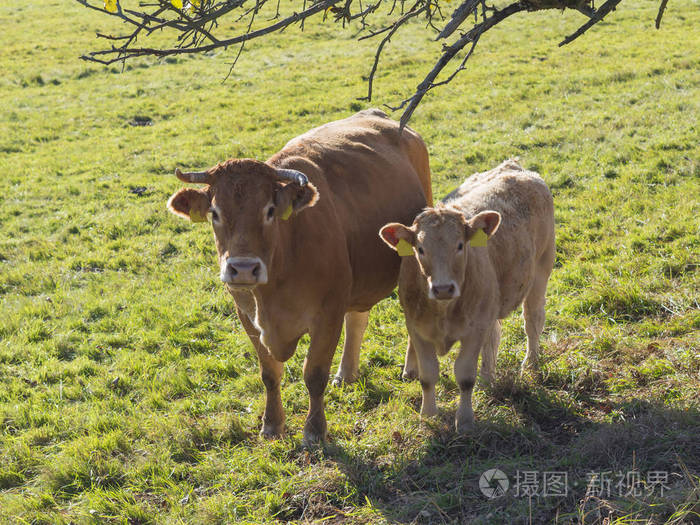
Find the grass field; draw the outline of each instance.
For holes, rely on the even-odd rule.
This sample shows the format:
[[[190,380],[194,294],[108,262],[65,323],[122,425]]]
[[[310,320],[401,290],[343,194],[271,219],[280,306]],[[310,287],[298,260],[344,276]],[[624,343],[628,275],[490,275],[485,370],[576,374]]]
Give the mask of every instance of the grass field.
[[[375,42],[356,43],[353,30],[310,24],[249,46],[228,82],[222,83],[235,50],[192,58],[133,62],[123,71],[80,62],[78,55],[97,46],[94,31],[116,32],[120,27],[68,0],[37,0],[6,5],[0,14],[3,31],[0,127],[0,523],[216,523],[326,520],[330,523],[691,523],[700,521],[700,231],[700,32],[698,0],[671,1],[660,32],[653,29],[657,1],[624,2],[610,20],[561,50],[555,44],[582,22],[579,16],[554,12],[516,16],[483,38],[467,72],[423,101],[411,124],[430,145],[436,197],[443,196],[467,176],[513,156],[542,174],[554,193],[557,230],[557,263],[549,286],[541,379],[518,379],[517,371],[526,343],[519,315],[505,321],[495,387],[475,390],[476,431],[461,438],[451,431],[457,393],[448,355],[438,387],[439,419],[420,423],[420,385],[399,379],[407,335],[396,294],[374,308],[362,353],[359,383],[327,390],[328,444],[310,451],[300,445],[307,395],[300,373],[307,339],[287,364],[283,384],[288,430],[286,438],[270,442],[257,437],[264,401],[255,354],[219,281],[210,225],[190,225],[166,213],[165,201],[181,185],[172,175],[175,167],[203,168],[230,157],[266,158],[299,132],[359,110]],[[374,106],[408,97],[440,49],[417,21],[391,42],[377,78]],[[566,496],[524,496],[526,472],[536,472],[541,493],[545,472],[567,472]],[[509,475],[511,487],[504,497],[489,500],[477,488],[480,475],[493,467]],[[627,494],[618,477],[639,472],[641,491]],[[651,483],[664,471],[663,487]],[[152,126],[132,126],[147,117]]]

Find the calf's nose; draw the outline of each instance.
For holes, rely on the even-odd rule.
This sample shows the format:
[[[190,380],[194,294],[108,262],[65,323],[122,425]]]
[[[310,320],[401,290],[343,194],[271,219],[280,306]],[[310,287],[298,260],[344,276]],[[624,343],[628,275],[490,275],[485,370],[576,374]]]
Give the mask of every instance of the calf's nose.
[[[444,300],[453,299],[456,295],[456,287],[453,282],[448,284],[432,285],[431,288],[432,293],[436,299]]]

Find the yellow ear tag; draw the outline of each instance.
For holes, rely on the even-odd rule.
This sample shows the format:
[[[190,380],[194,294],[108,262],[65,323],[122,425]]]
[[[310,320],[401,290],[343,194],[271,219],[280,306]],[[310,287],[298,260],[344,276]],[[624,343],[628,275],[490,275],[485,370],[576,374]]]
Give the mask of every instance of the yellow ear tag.
[[[402,257],[409,256],[413,256],[413,248],[410,243],[409,243],[404,239],[400,239],[396,246],[397,253]]]
[[[116,13],[118,10],[117,4],[117,0],[104,0],[104,6],[105,10],[111,13]]]
[[[190,220],[193,222],[208,222],[206,215],[201,215],[198,211],[194,209],[190,211]]]
[[[282,219],[284,220],[288,220],[292,213],[293,209],[291,204],[289,204],[289,205],[285,210],[281,216]]]
[[[478,229],[475,233],[470,240],[471,247],[487,247],[487,241],[488,237],[482,229]]]

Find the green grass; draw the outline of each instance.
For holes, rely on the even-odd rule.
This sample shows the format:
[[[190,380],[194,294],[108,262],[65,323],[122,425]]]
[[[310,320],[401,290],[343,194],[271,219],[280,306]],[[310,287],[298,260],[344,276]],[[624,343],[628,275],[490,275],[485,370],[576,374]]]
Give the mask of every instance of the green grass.
[[[358,384],[328,389],[327,400],[330,440],[324,448],[309,451],[300,446],[307,396],[300,373],[307,339],[287,364],[282,394],[288,414],[288,437],[268,443],[257,436],[264,400],[255,354],[235,316],[233,303],[218,281],[212,235],[205,225],[191,225],[166,213],[165,201],[180,185],[172,175],[175,167],[199,169],[232,156],[266,158],[299,132],[359,110],[376,42],[355,43],[352,31],[313,23],[249,46],[229,81],[222,83],[235,50],[193,58],[133,62],[123,72],[80,62],[77,55],[96,46],[94,31],[117,32],[119,27],[67,0],[8,4],[0,14],[3,31],[0,127],[0,523],[215,523],[284,521],[466,523],[677,523],[697,521],[700,468],[700,273],[700,146],[698,124],[700,109],[700,10],[696,1],[671,2],[660,32],[652,29],[657,1],[625,2],[608,21],[561,50],[555,44],[581,22],[580,16],[552,12],[515,17],[483,38],[467,72],[426,98],[411,122],[430,146],[436,196],[441,197],[472,172],[487,170],[511,155],[542,174],[554,192],[558,256],[549,288],[541,378],[520,380],[516,374],[526,344],[519,316],[505,321],[496,386],[475,391],[476,431],[460,438],[451,429],[457,392],[448,355],[438,387],[440,418],[419,422],[420,385],[399,380],[406,333],[396,294],[372,310]],[[374,104],[395,103],[409,95],[440,49],[417,22],[392,40],[377,77]],[[512,488],[505,497],[488,501],[477,488],[480,473],[498,466],[514,481],[517,471],[567,471],[570,489],[567,497],[516,498]],[[666,494],[586,496],[586,473],[632,471],[670,473]],[[131,126],[136,117],[150,117],[152,126]]]

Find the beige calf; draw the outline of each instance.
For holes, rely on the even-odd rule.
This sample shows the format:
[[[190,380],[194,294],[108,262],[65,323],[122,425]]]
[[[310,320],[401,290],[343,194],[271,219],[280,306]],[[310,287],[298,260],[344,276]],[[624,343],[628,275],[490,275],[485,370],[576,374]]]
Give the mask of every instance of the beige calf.
[[[474,422],[471,398],[476,377],[478,356],[482,354],[482,378],[492,381],[500,337],[500,321],[522,304],[528,343],[523,367],[537,367],[539,339],[543,329],[545,316],[544,308],[546,287],[555,257],[553,205],[551,193],[543,180],[535,173],[523,170],[516,161],[510,160],[490,171],[472,176],[434,208],[429,208],[419,215],[410,227],[397,223],[390,223],[381,228],[380,235],[386,243],[404,255],[399,276],[399,294],[415,356],[409,347],[404,374],[410,377],[417,368],[423,391],[422,416],[436,415],[435,386],[439,376],[438,355],[445,355],[458,340],[462,344],[454,366],[455,376],[461,392],[456,418],[457,432],[465,432]]]

